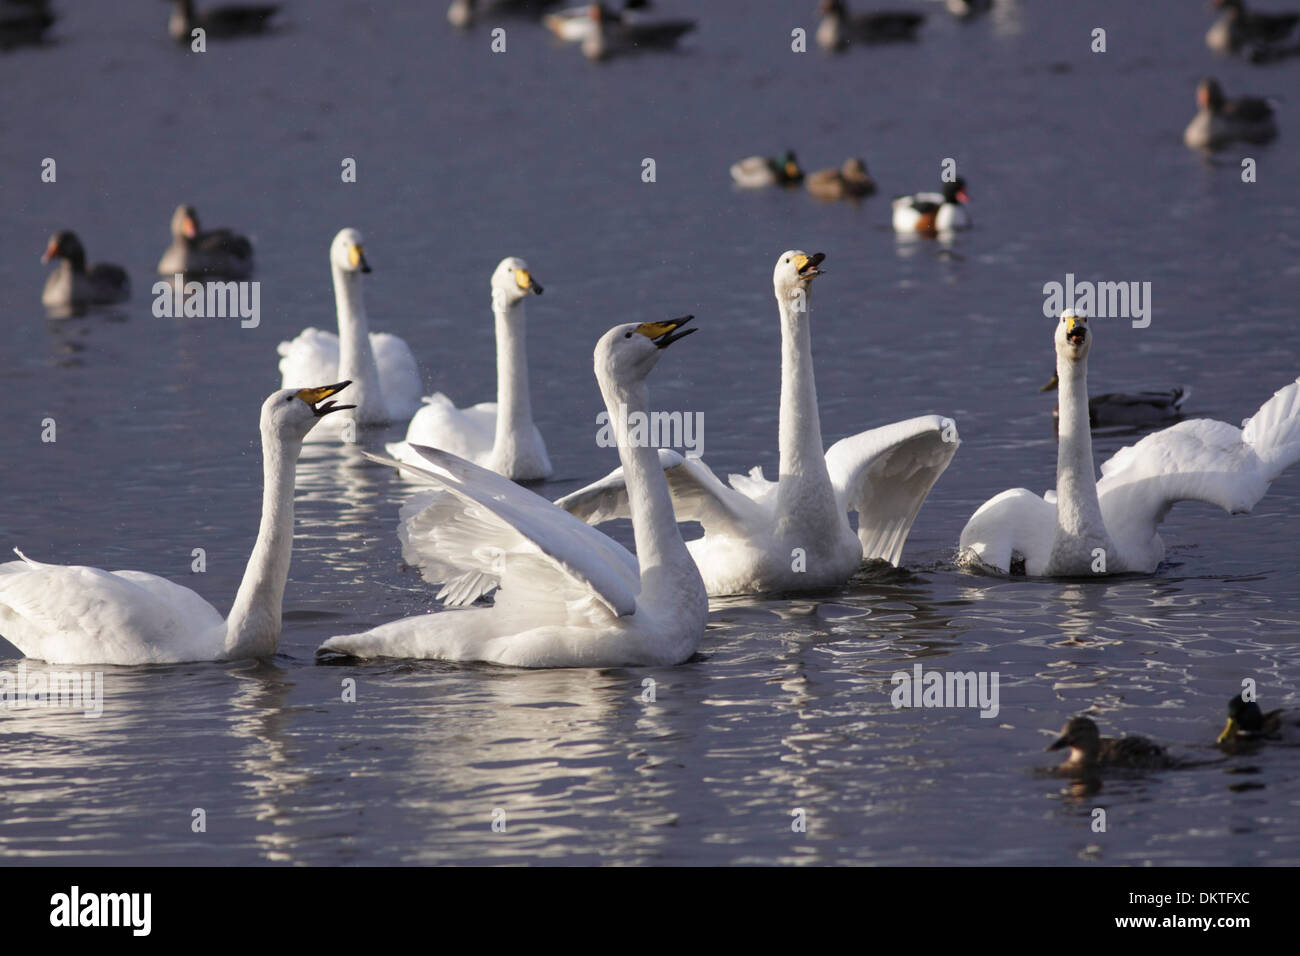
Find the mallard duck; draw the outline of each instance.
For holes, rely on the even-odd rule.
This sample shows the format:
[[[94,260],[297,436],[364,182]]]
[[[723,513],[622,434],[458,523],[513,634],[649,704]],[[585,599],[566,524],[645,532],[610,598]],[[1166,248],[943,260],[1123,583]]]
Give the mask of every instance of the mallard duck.
[[[1178,417],[1181,413],[1181,407],[1190,395],[1191,389],[1185,386],[1175,386],[1168,389],[1155,389],[1129,393],[1107,393],[1089,397],[1089,416],[1091,428],[1144,424],[1158,422]],[[1059,376],[1054,372],[1049,382],[1042,386],[1040,391],[1056,391],[1059,386]],[[1053,417],[1059,419],[1059,405],[1053,407]]]
[[[749,157],[736,162],[730,168],[730,174],[737,185],[747,188],[759,188],[774,185],[791,186],[803,181],[804,175],[793,150],[787,150],[780,159],[757,156]]]
[[[816,33],[817,43],[826,50],[839,50],[853,44],[870,44],[913,41],[917,31],[926,19],[924,14],[913,12],[881,11],[864,14],[850,14],[845,0],[822,0],[820,7],[821,18]]]
[[[1162,747],[1141,736],[1127,736],[1119,738],[1101,737],[1095,723],[1089,717],[1077,716],[1067,722],[1056,740],[1044,749],[1048,752],[1068,747],[1070,751],[1066,760],[1055,769],[1061,772],[1077,773],[1096,772],[1103,769],[1158,769],[1176,766],[1175,762]]]
[[[41,261],[46,264],[58,258],[61,262],[47,277],[42,296],[42,305],[52,309],[79,309],[87,306],[118,303],[130,297],[130,282],[125,270],[116,265],[100,263],[87,266],[84,248],[75,233],[64,229],[51,236]]]
[[[1277,709],[1264,713],[1256,701],[1244,701],[1240,695],[1234,695],[1229,701],[1227,722],[1216,742],[1221,745],[1269,739],[1279,739],[1288,725],[1283,720],[1284,709]]]
[[[201,230],[196,210],[190,205],[177,206],[171,222],[172,243],[165,251],[158,265],[158,273],[165,276],[182,274],[189,278],[203,278],[207,277],[237,280],[247,278],[253,272],[253,249],[248,239],[227,229]]]
[[[1184,139],[1187,147],[1203,149],[1217,149],[1235,140],[1256,143],[1268,142],[1278,134],[1273,109],[1265,99],[1253,97],[1226,98],[1216,79],[1206,77],[1199,82],[1197,92],[1198,112],[1185,130]]]
[[[1205,35],[1207,46],[1219,53],[1235,53],[1244,50],[1262,48],[1285,41],[1300,21],[1300,13],[1262,14],[1248,12],[1242,0],[1213,0],[1212,7],[1224,11]]]
[[[969,199],[964,180],[960,177],[953,181],[944,183],[940,193],[924,192],[894,199],[892,219],[895,231],[902,233],[914,233],[930,236],[970,227],[972,223],[965,206]]]
[[[876,183],[868,173],[864,162],[859,158],[848,158],[841,167],[817,171],[807,176],[806,185],[808,191],[818,198],[825,200],[856,199],[875,193]]]
[[[252,35],[264,32],[269,28],[271,20],[280,8],[275,5],[232,5],[216,7],[200,12],[195,11],[192,0],[173,0],[173,8],[168,25],[169,34],[176,41],[186,43],[191,41],[194,29],[202,28],[208,38],[223,38]]]

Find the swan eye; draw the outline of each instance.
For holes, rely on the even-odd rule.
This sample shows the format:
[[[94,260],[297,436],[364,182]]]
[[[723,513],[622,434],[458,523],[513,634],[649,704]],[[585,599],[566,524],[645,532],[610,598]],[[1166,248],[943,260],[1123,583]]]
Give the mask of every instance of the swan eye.
[[[633,333],[630,331],[625,333],[625,338],[630,339]]]
[[[286,397],[286,402],[292,402],[295,396],[294,395],[290,395]]]

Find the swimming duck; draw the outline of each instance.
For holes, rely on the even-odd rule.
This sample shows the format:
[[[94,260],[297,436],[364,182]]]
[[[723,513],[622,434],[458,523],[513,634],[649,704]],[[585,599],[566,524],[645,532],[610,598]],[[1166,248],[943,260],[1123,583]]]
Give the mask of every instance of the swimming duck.
[[[875,182],[868,173],[864,162],[859,158],[847,158],[841,167],[817,171],[807,177],[806,186],[809,192],[821,200],[857,199],[874,193],[876,189]]]
[[[940,193],[923,192],[894,199],[892,219],[895,231],[902,233],[916,233],[929,236],[971,227],[972,221],[964,205],[970,200],[963,180],[959,176],[955,181],[944,183]]]
[[[559,0],[486,0],[452,0],[447,12],[447,17],[450,24],[456,27],[465,28],[471,26],[478,13],[486,10],[494,15],[500,14],[518,16],[527,16],[536,15],[546,8],[555,5]]]
[[[1234,53],[1246,48],[1265,47],[1285,41],[1300,20],[1300,13],[1270,14],[1248,13],[1242,0],[1214,0],[1212,7],[1224,11],[1206,34],[1206,43],[1211,49],[1221,53]]]
[[[582,53],[590,60],[601,60],[620,53],[630,53],[673,48],[681,37],[695,29],[696,20],[631,20],[617,16],[597,2],[587,8],[591,26],[581,42]]]
[[[1177,417],[1191,390],[1185,386],[1175,386],[1168,389],[1158,390],[1154,389],[1131,393],[1106,393],[1089,397],[1089,416],[1091,428],[1146,424]],[[1049,382],[1042,387],[1039,391],[1055,391],[1059,386],[1059,376],[1054,372]],[[1053,408],[1053,417],[1059,419],[1059,405]]]
[[[195,207],[180,204],[176,209],[171,221],[172,244],[165,251],[158,265],[158,273],[167,277],[180,273],[191,279],[208,277],[237,280],[247,278],[253,272],[253,249],[248,239],[227,229],[201,231]]]
[[[45,32],[54,24],[56,18],[45,0],[26,0],[26,2],[14,2],[10,0],[0,8],[0,50],[6,51],[20,46],[37,45],[43,42]]]
[[[590,4],[584,4],[544,15],[542,22],[556,37],[565,42],[583,42],[596,28],[590,14]],[[640,12],[650,6],[650,0],[624,0],[620,9],[615,10],[605,7],[604,14],[610,21],[624,23],[635,23],[641,15]]]
[[[47,277],[42,296],[42,305],[54,309],[78,309],[93,305],[113,304],[129,299],[130,283],[126,271],[117,265],[98,263],[87,267],[84,248],[75,233],[67,229],[52,234],[41,261],[46,264],[57,258],[62,261]]]
[[[1176,762],[1158,745],[1141,736],[1127,736],[1119,738],[1101,737],[1095,723],[1089,717],[1077,716],[1069,720],[1062,729],[1060,736],[1044,750],[1051,751],[1069,748],[1067,759],[1055,769],[1059,772],[1074,773],[1098,772],[1103,769],[1158,769],[1176,766]]]
[[[845,0],[822,0],[820,11],[822,17],[816,32],[817,43],[823,48],[829,50],[840,50],[854,43],[869,44],[915,40],[915,34],[925,20],[925,14],[910,12],[885,11],[854,15],[849,12]]]
[[[1228,706],[1228,720],[1223,730],[1217,739],[1218,744],[1225,745],[1237,742],[1257,741],[1265,739],[1279,739],[1287,725],[1283,720],[1284,709],[1277,709],[1264,713],[1256,701],[1244,701],[1240,695],[1234,695],[1230,700]]]
[[[733,163],[729,171],[736,185],[747,188],[759,188],[774,185],[788,186],[797,184],[803,180],[804,174],[799,165],[794,151],[788,149],[780,159],[752,156]]]
[[[173,0],[173,8],[168,25],[170,37],[179,42],[190,43],[195,28],[203,29],[208,38],[222,38],[251,35],[264,32],[269,28],[271,19],[280,9],[275,5],[235,5],[223,6],[196,13],[192,0]]]
[[[1184,139],[1187,146],[1192,148],[1215,149],[1237,140],[1253,143],[1264,143],[1277,135],[1273,109],[1265,99],[1251,97],[1227,99],[1216,80],[1206,77],[1199,82],[1197,92],[1198,112],[1185,130]]]

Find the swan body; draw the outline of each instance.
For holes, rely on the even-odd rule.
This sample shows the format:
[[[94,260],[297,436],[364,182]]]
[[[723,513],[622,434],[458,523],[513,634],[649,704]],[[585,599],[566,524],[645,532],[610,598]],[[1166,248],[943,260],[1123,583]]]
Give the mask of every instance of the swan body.
[[[830,50],[842,49],[854,43],[872,44],[915,40],[916,32],[924,22],[926,15],[913,12],[882,11],[865,14],[850,14],[844,0],[823,0],[820,6],[821,18],[816,31],[816,40],[823,49]]]
[[[1254,97],[1226,98],[1216,80],[1205,77],[1198,86],[1197,95],[1198,111],[1185,130],[1184,140],[1187,147],[1199,149],[1217,149],[1237,140],[1257,144],[1266,142],[1278,135],[1273,108],[1266,100]]]
[[[543,288],[534,280],[525,260],[510,256],[501,261],[490,279],[496,327],[498,379],[498,400],[494,403],[482,403],[460,410],[441,392],[423,399],[424,404],[410,420],[405,441],[386,445],[389,454],[399,460],[422,466],[424,459],[410,446],[417,444],[442,449],[519,482],[550,477],[552,469],[543,438],[533,422],[526,361],[524,300],[531,294],[542,295]]]
[[[875,192],[876,183],[868,173],[864,162],[859,158],[846,159],[841,168],[821,170],[807,176],[806,185],[807,190],[818,198],[829,201],[861,198]]]
[[[1087,405],[1086,365],[1092,339],[1085,320],[1067,309],[1056,328],[1056,349],[1061,392],[1056,492],[1042,498],[1023,488],[1005,491],[978,508],[961,533],[957,562],[968,569],[1004,574],[1021,565],[1029,576],[1088,576],[1119,573],[1152,573],[1164,557],[1165,548],[1157,528],[1175,502],[1191,499],[1217,505],[1232,514],[1249,512],[1280,473],[1300,459],[1300,379],[1279,391],[1240,429],[1224,423],[1201,419],[1182,421],[1121,450],[1102,465],[1100,482],[1094,473]]]
[[[318,656],[393,657],[492,662],[521,667],[592,667],[680,664],[693,654],[705,629],[709,601],[675,522],[666,484],[654,448],[619,444],[619,454],[627,471],[637,555],[555,506],[505,478],[441,450],[418,446],[424,465],[400,464],[435,485],[435,490],[417,495],[402,510],[403,557],[432,581],[443,584],[439,595],[449,607],[461,607],[496,589],[493,605],[444,611],[396,621],[359,634],[329,638],[318,651]],[[602,337],[595,350],[596,374],[612,416],[621,405],[644,411],[649,406],[646,378],[667,345],[694,330],[680,330],[688,319],[616,326]]]
[[[768,482],[757,467],[747,476],[732,475],[725,486],[702,461],[663,451],[661,457],[678,521],[699,521],[705,535],[687,543],[711,596],[815,589],[841,585],[858,570],[864,558],[898,563],[913,521],[935,481],[947,467],[959,443],[953,421],[936,415],[923,416],[850,436],[823,450],[812,365],[809,311],[810,286],[824,257],[791,250],[781,256],[774,271],[774,286],[782,323],[782,383],[779,426],[780,478]],[[628,516],[629,502],[621,470],[559,500],[557,504],[592,524]],[[846,516],[852,510],[859,514],[857,534]]]
[[[963,179],[959,178],[952,182],[944,183],[941,193],[923,192],[894,199],[892,203],[892,223],[896,232],[932,236],[971,227],[972,222],[965,205],[969,199]]]
[[[370,333],[362,290],[362,275],[372,271],[364,254],[362,238],[355,229],[345,228],[335,236],[329,252],[337,312],[338,334],[309,327],[292,340],[277,345],[283,387],[301,386],[305,382],[346,378],[354,384],[350,397],[356,409],[351,419],[363,427],[407,420],[417,410],[422,386],[415,358],[403,339],[387,333]],[[329,421],[335,428],[342,427],[348,416]]]
[[[158,265],[158,274],[170,277],[180,273],[188,279],[217,278],[231,280],[247,279],[253,273],[253,248],[248,239],[228,229],[201,230],[196,210],[190,205],[179,205],[175,211],[171,221],[172,243],[165,251]]]
[[[60,264],[48,275],[42,294],[42,305],[52,309],[77,309],[93,305],[115,304],[127,300],[130,294],[130,282],[125,270],[115,265],[99,263],[87,266],[84,248],[75,233],[65,229],[52,235],[42,259],[43,264],[58,259]]]
[[[292,549],[294,473],[303,438],[321,417],[346,407],[324,400],[347,386],[345,382],[320,388],[278,391],[263,403],[260,420],[264,473],[263,510],[258,536],[230,614],[225,618],[193,590],[154,575],[135,571],[106,571],[90,567],[53,565],[34,561],[17,552],[22,560],[0,564],[0,634],[28,657],[61,664],[112,664],[127,665],[262,657],[274,654],[280,637],[282,601]]]
[[[795,185],[803,180],[804,174],[793,151],[788,149],[780,159],[761,156],[748,157],[731,164],[730,174],[736,185],[745,188],[762,188],[774,185]]]

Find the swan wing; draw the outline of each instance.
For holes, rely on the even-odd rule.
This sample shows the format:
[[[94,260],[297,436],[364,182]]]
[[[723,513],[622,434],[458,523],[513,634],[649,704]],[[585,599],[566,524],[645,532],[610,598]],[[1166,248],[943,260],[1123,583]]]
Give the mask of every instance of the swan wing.
[[[912,523],[937,479],[947,468],[959,444],[955,423],[949,418],[929,414],[853,435],[833,444],[826,454],[827,467],[841,510],[858,512],[858,535],[863,547],[863,559],[881,558],[897,566]]]
[[[1009,574],[1017,561],[1023,562],[1025,572],[1032,575],[1041,574],[1049,561],[1055,534],[1056,516],[1055,495],[1049,500],[1021,487],[1005,491],[984,503],[968,521],[961,534],[959,546],[958,563],[970,569]]]
[[[498,586],[502,591],[497,605],[530,605],[534,620],[550,615],[556,624],[600,616],[624,616],[635,612],[640,583],[636,558],[618,543],[534,493],[497,474],[451,454],[421,445],[411,446],[425,460],[422,466],[367,454],[371,459],[409,471],[437,486],[436,490],[416,496],[402,510],[401,538],[405,560],[421,567],[425,578],[444,585],[440,594],[450,606],[467,604]],[[553,615],[540,609],[554,607]]]
[[[1118,541],[1149,542],[1173,504],[1190,499],[1215,505],[1232,514],[1250,512],[1281,472],[1300,459],[1300,379],[1275,393],[1241,429],[1222,422],[1205,419],[1187,420],[1152,434],[1116,453],[1101,466],[1102,477],[1096,488],[1106,527]]]
[[[677,522],[699,521],[707,534],[743,534],[755,517],[755,504],[740,492],[724,485],[700,459],[685,457],[669,449],[658,449],[660,464],[664,469]],[[630,510],[623,470],[620,466],[601,479],[557,500],[554,504],[592,526],[620,518],[630,518]]]
[[[384,398],[392,420],[397,421],[407,420],[417,412],[421,405],[422,385],[417,363],[411,350],[404,340],[390,333],[370,333],[370,343],[379,373]]]
[[[300,387],[314,387],[320,383],[337,381],[339,361],[339,343],[337,334],[312,327],[304,330],[293,340],[279,343],[277,350],[281,358],[279,365],[282,378],[281,388]]]

